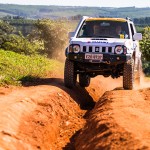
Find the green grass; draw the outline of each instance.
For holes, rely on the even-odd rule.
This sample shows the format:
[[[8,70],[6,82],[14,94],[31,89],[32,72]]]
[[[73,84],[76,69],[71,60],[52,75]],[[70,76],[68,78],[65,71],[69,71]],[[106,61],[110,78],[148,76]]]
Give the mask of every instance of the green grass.
[[[43,56],[35,55],[37,56],[27,56],[15,53],[16,52],[6,51],[0,49],[0,85],[21,85],[21,80],[24,79],[28,80],[29,79],[28,77],[38,78],[51,76],[52,74],[59,73],[59,74],[63,73],[63,63],[61,63],[55,60],[49,59]]]

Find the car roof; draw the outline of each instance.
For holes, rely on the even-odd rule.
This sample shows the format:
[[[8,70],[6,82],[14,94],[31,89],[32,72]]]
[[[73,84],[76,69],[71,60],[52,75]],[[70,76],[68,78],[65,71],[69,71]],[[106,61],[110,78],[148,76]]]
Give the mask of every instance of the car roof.
[[[121,22],[125,22],[129,21],[123,18],[87,18],[86,21],[100,21],[98,20],[107,21],[115,21]]]

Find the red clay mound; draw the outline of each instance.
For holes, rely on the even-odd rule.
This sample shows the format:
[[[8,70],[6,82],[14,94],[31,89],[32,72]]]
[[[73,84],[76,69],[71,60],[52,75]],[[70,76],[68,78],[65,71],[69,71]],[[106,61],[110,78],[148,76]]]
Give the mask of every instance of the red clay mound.
[[[84,150],[115,149],[150,149],[150,89],[146,89],[138,91],[131,91],[117,90],[117,89],[106,93],[99,101],[91,112],[88,119],[87,123],[78,137],[76,143],[76,150]]]
[[[1,120],[0,125],[0,149],[8,149],[12,150],[21,149],[46,149],[46,150],[51,148],[56,149],[63,147],[69,142],[69,138],[77,131],[82,127],[85,122],[82,116],[83,116],[86,110],[82,110],[79,106],[85,107],[81,100],[86,98],[89,107],[93,107],[94,103],[88,93],[85,89],[80,89],[76,88],[75,91],[72,91],[63,87],[63,79],[49,79],[47,83],[52,85],[40,85],[28,87],[17,88],[10,90],[6,92],[5,88],[1,93],[0,100],[0,104],[1,108],[0,115]],[[81,96],[75,96],[80,94],[83,93],[85,94]],[[40,84],[44,84],[45,82],[40,81]],[[60,137],[62,142],[59,142],[59,137]]]

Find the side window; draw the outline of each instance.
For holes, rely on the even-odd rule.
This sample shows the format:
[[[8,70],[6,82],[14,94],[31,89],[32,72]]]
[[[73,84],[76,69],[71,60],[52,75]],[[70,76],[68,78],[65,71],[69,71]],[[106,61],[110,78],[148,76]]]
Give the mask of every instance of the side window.
[[[82,37],[83,33],[84,32],[86,27],[86,23],[84,22],[81,27],[78,33],[77,37]]]
[[[135,32],[132,24],[130,24],[131,31],[132,37],[133,40],[133,36]]]

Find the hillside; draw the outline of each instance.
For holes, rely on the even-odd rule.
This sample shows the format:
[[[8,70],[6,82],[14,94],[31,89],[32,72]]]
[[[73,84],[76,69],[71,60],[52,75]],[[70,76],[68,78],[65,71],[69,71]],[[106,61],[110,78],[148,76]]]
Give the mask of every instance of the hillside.
[[[53,6],[31,5],[22,5],[4,4],[0,4],[0,17],[3,17],[9,15],[16,16],[20,16],[33,19],[46,18],[55,18],[66,17],[68,18],[72,16],[80,15],[99,16],[119,17],[126,17],[128,16],[132,18],[149,17],[150,17],[150,8],[148,7],[144,8],[128,7],[115,8],[113,7],[82,7],[74,6],[76,7],[70,6]]]

